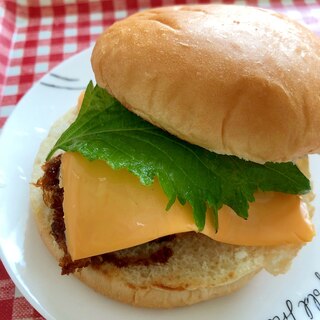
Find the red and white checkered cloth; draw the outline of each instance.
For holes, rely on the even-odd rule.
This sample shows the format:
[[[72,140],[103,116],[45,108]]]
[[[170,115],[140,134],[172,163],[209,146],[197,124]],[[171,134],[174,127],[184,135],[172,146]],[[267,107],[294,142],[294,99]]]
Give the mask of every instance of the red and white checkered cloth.
[[[36,81],[60,62],[91,45],[104,28],[110,25],[116,20],[123,18],[139,10],[158,6],[180,4],[218,2],[202,0],[197,1],[187,0],[93,0],[12,0],[6,1],[0,0],[0,130],[21,98],[32,85]],[[239,1],[227,0],[222,2],[231,4],[236,2],[242,4],[255,5],[280,11],[306,25],[316,33],[320,35],[320,0],[245,0]],[[9,277],[0,261],[0,320],[43,319],[28,303],[21,295]]]

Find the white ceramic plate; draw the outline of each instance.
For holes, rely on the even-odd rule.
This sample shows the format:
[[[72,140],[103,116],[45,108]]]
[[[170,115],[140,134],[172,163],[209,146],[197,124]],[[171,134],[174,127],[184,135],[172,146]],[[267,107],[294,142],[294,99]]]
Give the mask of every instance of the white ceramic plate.
[[[320,273],[320,239],[318,235],[312,243],[303,248],[295,260],[291,269],[286,275],[275,277],[262,272],[257,276],[243,289],[232,295],[193,306],[171,310],[156,310],[138,309],[107,299],[92,291],[73,277],[60,276],[60,269],[43,244],[39,236],[29,208],[29,185],[33,162],[40,143],[46,136],[49,128],[54,121],[75,103],[80,90],[93,77],[89,61],[91,50],[87,50],[64,62],[47,75],[26,94],[7,122],[0,139],[0,249],[1,259],[15,283],[31,304],[47,319],[135,319],[139,320],[150,319],[182,319],[265,320],[297,320],[320,319]],[[316,156],[310,158],[316,194],[320,193],[320,158]],[[320,230],[319,221],[320,206],[317,198],[314,203],[316,207],[315,223]]]

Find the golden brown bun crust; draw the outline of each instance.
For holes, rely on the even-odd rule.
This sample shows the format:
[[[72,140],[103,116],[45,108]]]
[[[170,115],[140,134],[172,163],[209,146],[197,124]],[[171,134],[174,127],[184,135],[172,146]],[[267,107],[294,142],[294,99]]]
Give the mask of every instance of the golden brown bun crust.
[[[183,139],[218,153],[229,154],[257,162],[293,160],[309,153],[320,152],[320,40],[311,31],[279,14],[262,9],[238,6],[214,5],[196,5],[155,9],[138,13],[113,25],[98,39],[92,55],[92,64],[98,84],[105,88],[129,109],[158,126]]]
[[[249,247],[229,245],[216,242],[201,234],[186,233],[179,236],[170,244],[173,255],[166,264],[146,266],[131,266],[123,268],[118,268],[111,264],[106,263],[99,269],[88,267],[75,274],[81,280],[97,291],[111,298],[137,306],[160,308],[167,308],[193,304],[201,301],[228,294],[240,288],[259,271],[264,268],[271,273],[277,274],[286,272],[301,246],[287,245],[272,247]],[[58,260],[63,254],[50,233],[50,227],[52,219],[52,213],[43,202],[41,189],[31,185],[30,197],[34,215],[41,237],[53,256]],[[43,174],[41,167],[47,154],[63,131],[69,126],[74,119],[76,112],[74,108],[54,124],[48,136],[42,144],[35,161],[33,173],[32,182],[36,182]],[[122,251],[124,255],[130,255],[135,250],[143,253],[153,249],[154,244],[146,244]]]

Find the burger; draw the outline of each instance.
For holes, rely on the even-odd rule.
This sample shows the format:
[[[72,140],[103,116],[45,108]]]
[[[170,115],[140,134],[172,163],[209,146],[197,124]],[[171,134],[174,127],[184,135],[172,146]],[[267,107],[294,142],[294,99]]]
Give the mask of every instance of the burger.
[[[311,31],[280,14],[257,8],[214,4],[166,7],[139,12],[111,26],[99,37],[93,50],[91,61],[97,84],[90,83],[79,99],[77,107],[73,108],[53,125],[35,160],[31,200],[39,231],[47,247],[58,260],[63,274],[73,274],[91,287],[107,296],[136,306],[166,308],[188,305],[230,293],[240,288],[263,268],[274,275],[286,272],[300,248],[313,239],[312,208],[309,203],[312,198],[308,168],[308,154],[320,151],[320,41]]]

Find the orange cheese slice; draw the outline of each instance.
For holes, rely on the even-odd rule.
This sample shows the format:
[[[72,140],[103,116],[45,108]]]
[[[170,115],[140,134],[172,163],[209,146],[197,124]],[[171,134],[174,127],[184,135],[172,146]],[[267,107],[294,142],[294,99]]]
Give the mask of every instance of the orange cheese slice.
[[[65,153],[62,158],[61,176],[64,190],[64,200],[63,205],[65,218],[67,245],[73,259],[78,259],[122,249],[141,244],[166,235],[191,231],[198,231],[193,219],[191,206],[187,204],[183,206],[177,200],[168,212],[165,209],[168,201],[157,180],[150,186],[143,186],[137,177],[125,170],[113,170],[104,162],[99,160],[90,162],[77,153]],[[208,209],[206,224],[202,233],[215,240],[229,244],[254,246],[277,245],[291,243],[303,243],[311,240],[314,235],[314,229],[308,217],[306,205],[298,196],[273,192],[255,193],[256,202],[250,204],[248,221],[240,218],[228,206],[223,206],[219,211],[219,230],[216,234],[212,224],[211,214]]]

